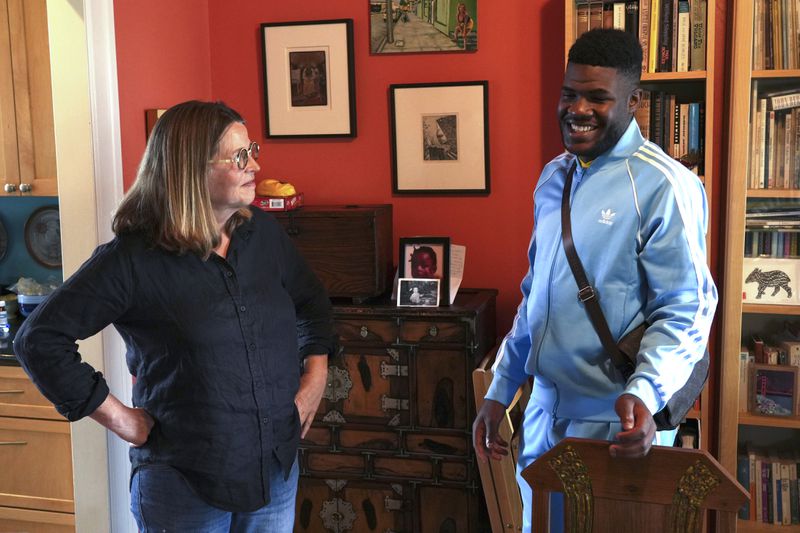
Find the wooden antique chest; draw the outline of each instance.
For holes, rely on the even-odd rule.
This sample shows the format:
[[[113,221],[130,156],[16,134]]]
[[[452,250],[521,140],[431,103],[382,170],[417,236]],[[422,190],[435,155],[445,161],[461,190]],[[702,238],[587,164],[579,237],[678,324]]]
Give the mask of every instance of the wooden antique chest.
[[[357,302],[386,293],[390,288],[393,275],[392,258],[392,205],[305,206],[296,210],[272,213],[283,226],[321,281],[332,298],[348,298]]]
[[[471,426],[474,419],[471,372],[495,343],[495,290],[461,289],[453,306],[434,308],[397,308],[392,302],[372,305],[338,305],[334,307],[335,324],[340,344],[339,352],[329,360],[328,385],[314,423],[300,447],[301,476],[298,491],[295,532],[470,533],[489,531],[471,439]]]

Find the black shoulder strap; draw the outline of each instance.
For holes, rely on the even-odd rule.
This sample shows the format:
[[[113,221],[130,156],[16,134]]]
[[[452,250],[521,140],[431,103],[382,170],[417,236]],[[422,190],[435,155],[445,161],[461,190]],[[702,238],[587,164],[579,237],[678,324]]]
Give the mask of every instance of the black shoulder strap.
[[[590,285],[574,245],[571,228],[570,211],[570,196],[573,177],[577,164],[577,156],[567,175],[562,196],[561,212],[562,232],[562,239],[568,262],[578,286],[578,299],[583,303],[588,314],[605,350],[616,367],[626,380],[632,375],[635,369],[634,364],[621,353],[611,333],[598,301],[598,295],[594,288]]]

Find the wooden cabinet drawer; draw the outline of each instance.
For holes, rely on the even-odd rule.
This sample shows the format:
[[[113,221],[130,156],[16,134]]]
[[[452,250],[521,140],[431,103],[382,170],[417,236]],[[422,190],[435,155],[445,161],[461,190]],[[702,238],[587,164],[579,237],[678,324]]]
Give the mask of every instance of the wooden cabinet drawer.
[[[467,457],[471,455],[471,444],[469,435],[453,435],[418,433],[410,433],[405,435],[405,450],[410,453],[447,456]]]
[[[401,342],[414,344],[425,343],[452,343],[465,346],[467,341],[467,328],[464,322],[443,321],[427,320],[423,321],[403,320],[400,326],[400,338]]]
[[[0,508],[0,533],[75,533],[75,524],[74,515],[70,514],[1,507]]]
[[[0,463],[4,472],[0,476],[0,506],[45,510],[67,513],[74,513],[72,480],[72,466],[69,423],[61,422],[0,417]]]
[[[7,416],[48,419],[64,421],[49,401],[44,398],[29,379],[22,369],[18,367],[0,367],[0,416]]]
[[[393,344],[397,342],[398,338],[398,326],[396,320],[354,319],[343,319],[335,321],[335,328],[341,342],[345,344],[350,343],[366,343]]]

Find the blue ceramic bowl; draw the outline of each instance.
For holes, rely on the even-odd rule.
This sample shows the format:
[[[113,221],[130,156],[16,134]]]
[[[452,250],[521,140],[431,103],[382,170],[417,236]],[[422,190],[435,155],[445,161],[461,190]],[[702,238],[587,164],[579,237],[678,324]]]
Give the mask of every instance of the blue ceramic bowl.
[[[30,295],[18,294],[17,299],[20,313],[26,317],[43,301],[47,298],[47,295]]]

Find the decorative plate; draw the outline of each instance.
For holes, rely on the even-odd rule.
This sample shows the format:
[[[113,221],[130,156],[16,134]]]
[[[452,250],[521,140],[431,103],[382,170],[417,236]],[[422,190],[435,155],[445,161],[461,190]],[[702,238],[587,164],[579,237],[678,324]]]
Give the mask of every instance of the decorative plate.
[[[3,259],[7,251],[8,242],[7,233],[1,219],[0,222],[0,262]]]
[[[43,206],[32,213],[26,222],[24,232],[26,246],[30,254],[37,262],[46,267],[53,268],[59,268],[62,264],[59,212],[57,206]]]

